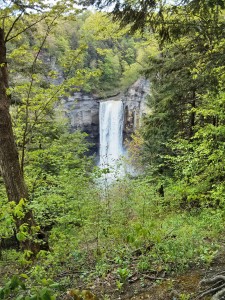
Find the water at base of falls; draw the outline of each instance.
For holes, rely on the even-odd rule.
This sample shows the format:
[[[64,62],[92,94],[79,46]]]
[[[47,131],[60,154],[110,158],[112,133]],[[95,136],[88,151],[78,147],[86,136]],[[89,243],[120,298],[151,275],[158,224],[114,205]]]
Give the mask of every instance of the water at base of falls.
[[[100,168],[104,170],[104,174],[106,174],[109,181],[117,178],[121,176],[123,172],[120,160],[123,153],[123,135],[124,113],[123,105],[122,101],[105,101],[100,103],[99,121],[100,125]]]

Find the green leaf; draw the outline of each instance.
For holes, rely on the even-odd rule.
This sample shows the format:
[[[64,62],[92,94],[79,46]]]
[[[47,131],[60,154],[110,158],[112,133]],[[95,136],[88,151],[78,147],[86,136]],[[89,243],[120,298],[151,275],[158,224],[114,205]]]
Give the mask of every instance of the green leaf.
[[[22,232],[18,232],[16,235],[17,240],[20,242],[24,241],[25,239],[26,241],[26,235]]]
[[[24,273],[23,273],[19,275],[21,276],[20,277],[27,279],[30,277],[26,274]]]
[[[49,290],[43,289],[41,292],[41,300],[51,300],[51,292],[50,294]]]

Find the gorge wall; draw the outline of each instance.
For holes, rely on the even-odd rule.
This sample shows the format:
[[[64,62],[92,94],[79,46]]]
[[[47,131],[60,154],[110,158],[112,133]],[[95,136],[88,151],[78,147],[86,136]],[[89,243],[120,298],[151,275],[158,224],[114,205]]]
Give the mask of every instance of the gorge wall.
[[[134,131],[139,125],[140,119],[142,114],[145,110],[146,104],[146,97],[149,93],[150,90],[149,81],[143,78],[139,78],[133,85],[128,88],[126,92],[115,95],[104,99],[94,95],[80,92],[76,92],[68,97],[62,100],[62,109],[66,115],[69,119],[71,131],[80,130],[85,132],[89,135],[88,140],[94,144],[93,152],[98,152],[99,146],[99,110],[101,101],[116,101],[120,100],[123,102],[124,112],[123,137],[124,140],[129,138]]]

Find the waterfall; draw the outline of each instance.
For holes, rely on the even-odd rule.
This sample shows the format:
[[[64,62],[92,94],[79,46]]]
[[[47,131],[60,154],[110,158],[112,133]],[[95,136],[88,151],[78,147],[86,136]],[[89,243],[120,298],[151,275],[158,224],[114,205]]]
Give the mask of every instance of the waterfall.
[[[100,168],[112,168],[118,170],[117,163],[121,156],[123,152],[123,128],[124,118],[123,105],[122,101],[105,101],[100,103],[99,119],[100,127]]]

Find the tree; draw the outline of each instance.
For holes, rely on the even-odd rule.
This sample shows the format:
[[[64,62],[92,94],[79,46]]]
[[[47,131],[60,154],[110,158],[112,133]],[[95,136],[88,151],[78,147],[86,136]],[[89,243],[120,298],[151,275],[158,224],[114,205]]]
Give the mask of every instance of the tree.
[[[224,22],[221,14],[221,10],[224,6],[223,1],[183,1],[182,4],[169,4],[158,1],[128,1],[120,2],[112,0],[113,1],[92,1],[99,7],[104,7],[108,5],[112,5],[112,14],[124,24],[130,23],[132,30],[142,30],[151,29],[158,41],[159,49],[161,53],[156,55],[150,55],[150,59],[146,68],[146,73],[150,77],[152,90],[150,97],[149,105],[153,112],[145,118],[145,125],[144,134],[146,142],[146,151],[147,159],[154,161],[161,169],[164,155],[171,153],[167,144],[170,139],[182,138],[191,141],[196,131],[196,127],[202,124],[202,117],[196,114],[196,110],[200,108],[203,104],[202,96],[210,90],[218,94],[220,82],[219,77],[223,74],[219,68],[223,65],[222,58],[218,59],[218,54],[216,48],[224,36]],[[212,66],[212,61],[217,67],[217,72]]]
[[[2,176],[4,181],[9,201],[13,201],[17,204],[19,204],[20,200],[24,199],[28,200],[28,193],[23,176],[19,162],[19,157],[14,138],[13,133],[11,117],[9,112],[10,102],[10,95],[6,92],[9,86],[8,79],[7,63],[6,52],[6,46],[5,33],[3,28],[0,28],[0,97],[0,163]],[[20,230],[20,226],[25,223],[29,224],[30,228],[36,225],[31,211],[27,211],[21,219],[15,216],[16,226],[18,231]],[[32,252],[37,253],[40,247],[36,244],[31,244],[27,241],[22,243],[23,248],[32,250]]]
[[[173,171],[166,175],[168,180],[174,179],[174,185],[180,201],[180,208],[192,208],[211,207],[224,209],[225,200],[224,195],[225,170],[224,165],[225,152],[224,147],[224,139],[225,125],[224,118],[225,108],[224,103],[225,99],[224,88],[224,51],[225,47],[224,40],[225,36],[224,31],[225,26],[224,17],[224,1],[218,0],[207,1],[203,0],[185,0],[180,2],[158,1],[118,1],[114,0],[104,1],[91,1],[99,7],[111,6],[112,12],[116,18],[121,20],[122,24],[131,23],[133,30],[149,28],[157,37],[159,44],[160,55],[151,59],[149,63],[148,72],[152,80],[151,107],[153,111],[146,118],[146,125],[144,129],[144,135],[147,146],[145,153],[148,163],[153,153],[153,162],[157,159],[156,164],[158,173],[167,168]],[[209,284],[213,284],[212,288],[207,289],[200,297],[215,293],[212,299],[223,299],[225,294],[224,279],[218,276],[204,282]]]
[[[34,81],[34,71],[37,59],[44,44],[48,34],[58,17],[64,12],[73,8],[73,3],[69,1],[63,2],[59,2],[51,7],[44,4],[44,1],[18,1],[1,1],[0,26],[0,164],[1,172],[7,192],[8,201],[14,202],[17,207],[17,212],[15,211],[14,216],[16,228],[17,236],[21,243],[22,249],[30,250],[35,255],[42,247],[41,243],[36,239],[39,237],[43,238],[43,235],[36,225],[32,211],[27,206],[29,199],[28,191],[25,182],[23,173],[24,155],[22,152],[22,160],[20,165],[18,150],[15,141],[10,111],[11,97],[9,87],[7,52],[7,47],[8,43],[44,19],[47,25],[47,29],[46,34],[34,58],[31,70],[31,77],[27,94],[27,98],[26,115],[28,112],[29,100]],[[38,13],[42,10],[43,14]],[[32,15],[31,19],[28,14]]]

